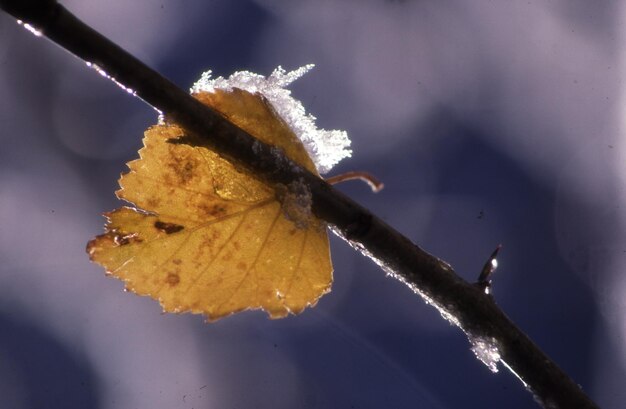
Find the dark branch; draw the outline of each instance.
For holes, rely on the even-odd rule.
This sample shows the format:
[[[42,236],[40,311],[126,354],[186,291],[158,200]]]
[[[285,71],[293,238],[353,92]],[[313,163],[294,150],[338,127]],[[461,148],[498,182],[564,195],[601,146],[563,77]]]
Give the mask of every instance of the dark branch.
[[[546,408],[598,408],[581,389],[524,334],[520,331],[479,287],[465,281],[454,273],[448,264],[427,253],[378,218],[319,178],[287,159],[270,146],[263,144],[221,117],[113,43],[80,21],[54,0],[0,0],[0,7],[17,18],[32,25],[49,38],[84,60],[98,66],[116,81],[135,91],[137,95],[192,133],[204,138],[207,145],[229,160],[272,183],[288,185],[293,181],[300,180],[306,184],[312,193],[314,214],[333,225],[334,229],[354,246],[377,261],[383,268],[436,306],[444,316],[452,320],[472,339],[490,340],[498,349],[502,360],[523,380],[538,402]]]

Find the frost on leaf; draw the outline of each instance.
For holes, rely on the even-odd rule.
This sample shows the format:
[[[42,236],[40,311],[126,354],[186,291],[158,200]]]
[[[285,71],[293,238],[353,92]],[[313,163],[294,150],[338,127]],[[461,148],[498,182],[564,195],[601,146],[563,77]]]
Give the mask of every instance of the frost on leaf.
[[[330,289],[333,275],[325,224],[311,214],[305,197],[294,200],[302,206],[289,214],[278,192],[249,175],[241,172],[174,124],[159,124],[146,131],[139,159],[129,163],[129,172],[121,176],[118,197],[136,206],[120,208],[107,214],[106,232],[89,242],[87,250],[92,260],[105,267],[108,273],[124,281],[129,290],[158,299],[166,312],[185,312],[202,313],[212,320],[246,309],[263,309],[273,318],[283,317],[290,313],[298,313],[313,304]],[[302,144],[265,98],[233,86],[229,89],[196,90],[194,96],[218,111],[232,122],[264,142],[277,146],[291,159],[314,172],[315,167]]]
[[[253,93],[260,93],[266,98],[280,116],[300,139],[314,163],[319,173],[326,173],[337,163],[342,159],[351,156],[350,142],[345,131],[317,129],[314,116],[305,113],[303,105],[291,96],[291,92],[284,88],[313,68],[314,64],[309,64],[288,73],[280,66],[273,71],[271,75],[267,77],[247,71],[235,72],[227,79],[221,77],[211,78],[211,71],[204,72],[199,81],[195,83],[191,90],[194,93],[208,92],[212,93],[218,90],[229,91],[233,89],[240,89]]]

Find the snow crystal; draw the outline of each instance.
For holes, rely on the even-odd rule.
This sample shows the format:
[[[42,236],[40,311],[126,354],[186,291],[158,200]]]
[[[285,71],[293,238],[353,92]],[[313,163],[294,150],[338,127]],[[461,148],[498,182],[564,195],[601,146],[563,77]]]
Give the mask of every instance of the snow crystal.
[[[375,256],[366,248],[360,243],[348,239],[336,226],[330,225],[329,227],[332,232],[340,238],[347,242],[351,247],[359,252],[366,257],[370,259],[374,262],[385,272],[387,276],[395,279],[407,286],[424,300],[429,305],[433,306],[449,324],[454,325],[462,329],[463,329],[459,320],[453,313],[451,308],[447,308],[436,301],[426,293],[418,288],[416,285],[406,280],[402,275],[398,273],[389,265]],[[440,260],[443,268],[449,268],[446,263]]]
[[[228,79],[221,77],[211,78],[212,71],[205,71],[191,89],[191,93],[202,92],[213,92],[217,89],[226,90],[237,88],[253,93],[260,93],[270,102],[278,114],[289,126],[294,133],[299,137],[316,166],[319,173],[326,173],[337,163],[342,159],[351,155],[350,142],[345,131],[317,129],[314,116],[307,114],[301,102],[293,98],[290,91],[284,88],[313,68],[314,64],[310,64],[289,72],[279,66],[267,77],[247,71],[234,72]]]
[[[495,340],[482,337],[473,337],[468,334],[469,339],[472,346],[471,349],[479,360],[480,360],[494,373],[498,372],[497,364],[502,358]]]
[[[17,24],[21,25],[26,29],[37,37],[40,37],[44,34],[39,30],[37,29],[33,26],[19,19],[17,20]]]
[[[90,62],[86,62],[87,67],[91,68],[95,70],[103,77],[108,79],[112,81],[122,89],[128,93],[134,96],[136,96],[136,91],[126,86],[107,73],[107,72],[96,64]]]
[[[416,293],[421,296],[426,303],[436,308],[444,319],[452,325],[459,327],[467,336],[470,342],[472,351],[478,359],[482,362],[494,373],[498,372],[498,362],[502,362],[505,366],[527,386],[527,385],[517,373],[501,359],[501,355],[496,338],[491,337],[479,336],[473,334],[464,327],[456,316],[452,306],[446,306],[437,302],[428,294],[419,289],[416,285],[408,281],[391,267],[368,251],[362,244],[349,240],[337,227],[330,225],[331,231],[351,245],[355,249],[367,257],[371,259],[384,270],[387,275],[405,284]],[[440,260],[441,267],[447,270],[453,269],[448,264]]]

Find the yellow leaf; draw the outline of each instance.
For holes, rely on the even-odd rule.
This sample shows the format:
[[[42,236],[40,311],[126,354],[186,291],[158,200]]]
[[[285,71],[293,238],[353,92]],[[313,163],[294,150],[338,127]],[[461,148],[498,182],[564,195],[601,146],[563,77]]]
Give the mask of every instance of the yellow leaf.
[[[185,134],[183,129],[173,124],[153,126],[145,132],[144,147],[139,151],[140,159],[128,163],[130,171],[121,177],[118,197],[131,203],[139,209],[123,207],[107,214],[105,233],[90,241],[87,247],[91,260],[105,267],[108,273],[123,280],[129,290],[158,300],[167,312],[185,312],[202,313],[212,320],[246,309],[264,309],[272,319],[298,313],[329,291],[332,280],[332,268],[325,224],[303,209],[295,212],[288,209],[299,206],[285,194],[278,199],[275,189],[239,170],[203,145],[201,141]],[[194,96],[202,102],[213,107],[232,122],[261,140],[281,148],[288,157],[316,173],[315,167],[301,143],[289,128],[275,113],[271,105],[260,95],[234,88],[230,91],[201,92]]]

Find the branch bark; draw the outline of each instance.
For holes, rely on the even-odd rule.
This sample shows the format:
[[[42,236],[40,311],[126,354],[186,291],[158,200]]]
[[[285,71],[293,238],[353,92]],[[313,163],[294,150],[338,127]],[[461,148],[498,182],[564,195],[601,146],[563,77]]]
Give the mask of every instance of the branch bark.
[[[441,312],[443,316],[461,328],[473,343],[494,348],[490,351],[499,353],[500,360],[516,375],[544,409],[598,408],[593,401],[500,310],[491,296],[485,294],[484,289],[457,276],[448,264],[424,251],[373,214],[297,164],[292,162],[271,146],[262,143],[229,122],[82,22],[54,0],[0,0],[0,8],[40,31],[50,39],[82,59],[95,65],[106,72],[115,81],[134,91],[138,96],[192,133],[203,137],[207,145],[229,160],[270,182],[288,185],[295,181],[304,182],[311,192],[313,212],[325,221],[354,247],[377,262],[386,272],[403,282]]]

